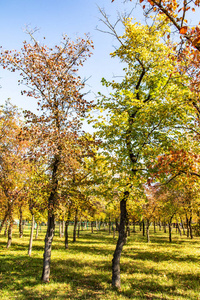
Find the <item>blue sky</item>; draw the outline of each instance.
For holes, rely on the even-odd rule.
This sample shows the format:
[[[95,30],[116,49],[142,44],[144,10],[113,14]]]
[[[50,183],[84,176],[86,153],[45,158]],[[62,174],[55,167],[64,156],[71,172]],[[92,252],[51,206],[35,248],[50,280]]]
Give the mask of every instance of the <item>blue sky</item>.
[[[95,48],[93,56],[85,63],[80,73],[83,78],[91,77],[88,81],[88,89],[92,92],[86,97],[94,98],[98,91],[106,92],[102,87],[100,82],[102,77],[111,79],[113,75],[118,76],[122,75],[122,67],[116,59],[111,59],[109,55],[117,44],[116,40],[110,35],[102,33],[96,30],[97,25],[101,29],[106,29],[100,21],[101,15],[98,10],[98,6],[105,9],[106,13],[110,16],[113,21],[117,18],[118,12],[130,11],[133,8],[132,16],[138,20],[143,20],[143,14],[140,7],[134,8],[134,1],[126,3],[122,0],[115,0],[112,4],[110,0],[17,0],[0,0],[0,45],[5,49],[20,49],[24,40],[30,39],[24,31],[27,25],[30,28],[39,28],[35,36],[38,41],[42,41],[45,36],[48,47],[59,43],[63,34],[67,34],[72,39],[78,36],[82,37],[85,33],[89,33],[94,43]],[[0,90],[0,104],[3,104],[7,98],[11,98],[11,102],[21,108],[35,111],[37,101],[20,95],[21,88],[17,85],[18,75],[7,71],[0,68],[0,84],[2,87]],[[196,24],[198,20],[192,20],[192,24]]]
[[[20,49],[24,40],[30,40],[25,31],[26,26],[40,29],[36,32],[35,36],[38,41],[43,41],[44,36],[47,45],[52,46],[59,43],[63,34],[67,34],[72,39],[78,36],[84,36],[84,33],[89,33],[94,43],[95,48],[93,52],[93,56],[85,63],[80,73],[83,78],[87,78],[92,77],[87,81],[88,89],[92,92],[86,97],[94,98],[96,93],[102,89],[100,81],[102,77],[110,78],[114,75],[121,75],[121,65],[115,60],[110,58],[109,53],[113,51],[113,46],[118,44],[110,35],[102,33],[96,30],[97,25],[100,29],[105,29],[99,20],[101,17],[98,6],[105,9],[106,13],[110,16],[113,21],[117,18],[118,12],[130,11],[133,7],[132,3],[124,5],[122,0],[117,0],[111,3],[111,0],[53,0],[0,0],[0,45],[5,49]],[[0,104],[3,104],[7,98],[11,98],[11,102],[21,108],[25,109],[36,110],[36,100],[24,97],[20,93],[21,89],[17,83],[18,78],[16,73],[11,73],[0,68],[0,84],[2,88],[0,90]],[[132,13],[134,17],[138,16],[138,10]],[[142,19],[142,13],[140,15]]]

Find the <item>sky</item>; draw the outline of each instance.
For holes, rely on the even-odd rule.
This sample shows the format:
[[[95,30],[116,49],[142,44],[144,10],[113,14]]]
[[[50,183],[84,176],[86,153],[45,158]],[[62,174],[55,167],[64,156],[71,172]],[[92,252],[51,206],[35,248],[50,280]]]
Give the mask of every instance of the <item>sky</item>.
[[[33,0],[0,0],[0,46],[7,50],[20,49],[24,40],[30,41],[29,37],[25,32],[26,26],[30,29],[38,28],[35,34],[36,40],[43,42],[43,37],[45,37],[45,41],[48,46],[53,46],[60,43],[63,34],[67,34],[73,41],[77,36],[84,37],[85,33],[90,35],[95,47],[92,57],[87,60],[80,72],[83,79],[88,77],[86,90],[91,91],[87,96],[90,100],[94,98],[98,92],[103,90],[101,83],[101,78],[111,79],[113,76],[118,76],[122,75],[122,67],[119,62],[111,58],[109,54],[114,50],[114,46],[118,45],[115,39],[111,35],[103,33],[97,30],[97,27],[103,30],[107,29],[100,20],[101,16],[98,7],[105,10],[113,22],[117,19],[119,13],[130,12],[133,7],[133,3],[128,3],[124,4],[122,0],[116,0],[112,4],[110,0]],[[12,103],[23,109],[28,109],[36,112],[36,100],[22,96],[20,92],[23,87],[18,85],[19,75],[0,68],[0,105],[5,103],[6,99],[10,98]],[[143,18],[142,10],[138,10],[133,11],[133,16]]]
[[[36,28],[39,30],[35,33],[36,40],[43,42],[43,37],[45,37],[46,44],[51,47],[60,43],[63,34],[67,34],[72,40],[78,36],[83,37],[85,33],[89,34],[94,43],[94,49],[92,57],[87,60],[80,72],[81,78],[89,78],[87,82],[87,89],[91,91],[87,96],[89,100],[94,99],[99,91],[107,93],[106,89],[101,86],[101,78],[111,79],[115,76],[122,76],[122,66],[117,59],[111,58],[109,54],[114,50],[114,47],[118,46],[117,42],[111,35],[103,33],[97,30],[97,27],[103,30],[107,29],[100,20],[102,16],[99,11],[98,7],[105,10],[113,23],[117,18],[119,13],[128,13],[132,10],[131,16],[137,20],[144,22],[143,12],[140,6],[134,7],[134,1],[124,3],[124,0],[115,0],[112,4],[110,0],[15,0],[0,0],[0,46],[9,50],[15,49],[20,50],[24,40],[29,41],[29,37],[25,32],[25,28],[33,29]],[[19,77],[17,73],[12,73],[0,68],[0,105],[5,103],[6,99],[10,98],[12,103],[23,109],[28,109],[36,112],[36,100],[29,97],[21,96],[20,90],[24,88],[17,85]],[[195,24],[199,22],[193,20]]]

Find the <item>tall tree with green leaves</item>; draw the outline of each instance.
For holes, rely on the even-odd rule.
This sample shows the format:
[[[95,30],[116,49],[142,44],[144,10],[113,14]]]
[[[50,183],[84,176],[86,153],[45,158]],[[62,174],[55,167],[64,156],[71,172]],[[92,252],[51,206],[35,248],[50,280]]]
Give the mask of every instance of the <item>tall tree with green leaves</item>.
[[[113,90],[109,96],[101,95],[98,105],[99,110],[103,111],[102,116],[97,120],[95,126],[98,130],[99,137],[102,138],[103,152],[110,161],[110,165],[114,166],[112,176],[118,176],[119,188],[121,192],[121,215],[118,241],[114,254],[112,262],[112,283],[114,287],[120,288],[121,284],[120,279],[120,258],[123,246],[126,240],[126,235],[125,228],[127,216],[126,204],[131,194],[132,188],[138,188],[148,177],[148,167],[159,153],[168,152],[171,144],[182,138],[181,130],[175,129],[175,124],[181,124],[187,121],[191,121],[187,117],[187,101],[191,94],[188,84],[189,80],[185,75],[181,76],[174,58],[175,53],[169,46],[170,42],[167,37],[170,29],[166,22],[161,17],[151,26],[143,26],[137,23],[133,24],[130,19],[124,19],[125,32],[123,36],[117,36],[115,28],[104,13],[104,21],[110,30],[120,43],[120,47],[111,54],[112,57],[117,57],[125,66],[122,80],[109,82],[105,79],[102,80],[103,85]]]

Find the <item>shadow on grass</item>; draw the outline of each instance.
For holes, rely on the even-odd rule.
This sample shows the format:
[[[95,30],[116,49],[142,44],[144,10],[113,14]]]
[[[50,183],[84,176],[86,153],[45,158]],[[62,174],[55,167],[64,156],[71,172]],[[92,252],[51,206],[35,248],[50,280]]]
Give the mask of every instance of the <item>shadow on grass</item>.
[[[111,286],[111,262],[107,258],[108,255],[112,255],[115,243],[111,236],[106,235],[102,236],[100,234],[86,234],[80,237],[76,243],[70,243],[70,247],[67,252],[64,248],[64,241],[56,237],[54,239],[52,255],[59,249],[57,257],[52,260],[51,267],[51,280],[49,284],[42,284],[40,278],[42,270],[42,256],[44,243],[43,236],[33,247],[33,257],[22,255],[22,250],[27,250],[27,240],[26,244],[21,241],[13,244],[11,252],[6,252],[0,258],[0,290],[5,290],[14,295],[14,298],[27,300],[36,299],[69,299],[74,300],[93,299],[98,300],[119,299],[188,299],[187,289],[198,290],[199,284],[199,279],[197,275],[191,274],[181,274],[178,269],[174,272],[165,269],[166,280],[162,272],[153,267],[149,268],[146,260],[158,263],[163,261],[180,262],[189,260],[196,263],[197,259],[191,255],[186,257],[180,256],[176,253],[165,253],[154,251],[153,245],[148,246],[149,251],[141,249],[134,248],[134,242],[131,242],[131,249],[125,247],[122,256],[128,258],[128,262],[121,263],[122,285],[122,291],[114,291]],[[82,256],[84,254],[88,255],[88,259]],[[126,280],[122,277],[127,275]],[[5,243],[1,243],[5,248]],[[163,247],[163,242],[159,245]],[[17,255],[14,251],[19,251]],[[38,257],[34,257],[36,253]]]

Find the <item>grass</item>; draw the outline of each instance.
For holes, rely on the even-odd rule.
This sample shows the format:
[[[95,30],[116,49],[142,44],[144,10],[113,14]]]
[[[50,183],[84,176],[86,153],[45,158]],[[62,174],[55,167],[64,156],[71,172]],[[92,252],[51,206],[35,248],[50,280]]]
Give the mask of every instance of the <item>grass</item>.
[[[120,291],[114,290],[111,285],[111,262],[116,242],[107,232],[103,231],[91,233],[87,230],[81,231],[80,237],[75,244],[70,241],[68,250],[64,250],[64,241],[56,234],[54,238],[52,253],[51,272],[51,279],[49,284],[41,283],[42,264],[44,241],[45,228],[40,232],[38,240],[34,240],[32,254],[31,258],[27,256],[29,233],[28,228],[25,230],[24,237],[19,240],[17,228],[14,227],[13,242],[10,249],[6,249],[6,237],[0,234],[0,291],[1,299],[61,299],[82,300],[86,299],[97,300],[154,299],[200,300],[200,266],[199,262],[200,246],[200,239],[195,237],[192,241],[184,237],[180,237],[174,233],[173,236],[174,241],[169,244],[167,235],[159,231],[155,234],[151,233],[151,243],[147,244],[146,239],[138,230],[136,234],[132,233],[127,243],[124,247],[121,259],[121,275],[122,287]],[[70,228],[70,233],[72,236],[72,228]]]

